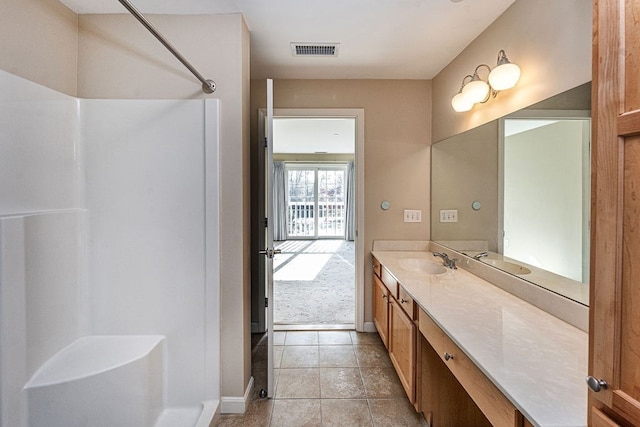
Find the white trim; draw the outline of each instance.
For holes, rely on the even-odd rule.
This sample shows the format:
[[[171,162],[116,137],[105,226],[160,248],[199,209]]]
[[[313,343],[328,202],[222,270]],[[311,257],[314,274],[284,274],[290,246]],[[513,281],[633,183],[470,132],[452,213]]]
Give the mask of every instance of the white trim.
[[[356,118],[355,166],[356,170],[356,229],[355,252],[355,275],[356,279],[355,288],[355,327],[357,331],[367,331],[364,320],[365,295],[364,272],[364,262],[365,256],[364,237],[365,233],[364,210],[365,181],[364,176],[364,124],[365,114],[364,109],[355,108],[339,109],[311,109],[298,108],[294,109],[274,109],[274,117],[305,117]]]
[[[254,385],[254,377],[252,376],[249,381],[243,397],[224,396],[221,398],[220,411],[223,414],[235,413],[236,414],[245,414],[250,399],[250,395],[253,389]]]
[[[373,322],[364,322],[363,332],[372,333],[377,331]]]

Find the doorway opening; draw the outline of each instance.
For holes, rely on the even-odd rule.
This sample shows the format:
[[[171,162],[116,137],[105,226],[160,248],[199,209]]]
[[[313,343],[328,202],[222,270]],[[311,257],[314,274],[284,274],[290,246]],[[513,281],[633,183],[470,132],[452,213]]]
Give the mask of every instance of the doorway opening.
[[[294,117],[275,117],[273,126],[274,178],[274,247],[282,252],[274,258],[274,327],[279,330],[312,329],[355,329],[355,314],[355,178],[354,171],[356,118]]]

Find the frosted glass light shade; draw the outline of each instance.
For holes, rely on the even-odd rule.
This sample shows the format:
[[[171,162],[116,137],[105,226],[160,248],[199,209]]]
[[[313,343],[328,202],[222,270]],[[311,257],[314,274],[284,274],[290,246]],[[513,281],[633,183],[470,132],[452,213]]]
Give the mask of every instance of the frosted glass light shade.
[[[512,88],[517,84],[520,76],[520,68],[515,64],[507,62],[496,67],[491,71],[488,77],[489,83],[494,90],[500,91]]]
[[[456,112],[464,112],[468,111],[472,108],[474,103],[466,97],[464,95],[462,92],[460,92],[454,96],[451,101],[451,105]]]
[[[474,103],[478,103],[482,102],[486,100],[488,96],[490,88],[488,84],[482,80],[473,80],[464,86],[462,93],[467,99]]]

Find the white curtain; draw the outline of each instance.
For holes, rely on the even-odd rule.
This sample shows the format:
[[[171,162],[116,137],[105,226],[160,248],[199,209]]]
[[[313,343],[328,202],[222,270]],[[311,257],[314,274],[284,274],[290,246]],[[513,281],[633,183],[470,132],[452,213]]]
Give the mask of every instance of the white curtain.
[[[346,183],[345,212],[345,239],[351,241],[355,240],[356,235],[355,218],[355,167],[353,161],[349,161],[347,166]]]
[[[286,183],[286,177],[285,162],[281,161],[274,161],[273,192],[273,226],[274,234],[273,239],[277,241],[287,240],[287,206]]]

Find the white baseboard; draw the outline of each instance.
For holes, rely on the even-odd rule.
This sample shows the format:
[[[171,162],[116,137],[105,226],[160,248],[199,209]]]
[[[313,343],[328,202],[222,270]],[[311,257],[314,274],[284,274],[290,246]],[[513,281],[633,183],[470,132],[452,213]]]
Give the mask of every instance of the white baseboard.
[[[251,377],[248,384],[243,397],[225,396],[221,398],[220,412],[224,414],[230,413],[245,414],[249,401],[250,396],[253,389],[254,383],[254,379],[255,378]]]
[[[377,331],[373,322],[364,322],[364,332],[369,332],[369,333],[373,332],[377,332]]]

